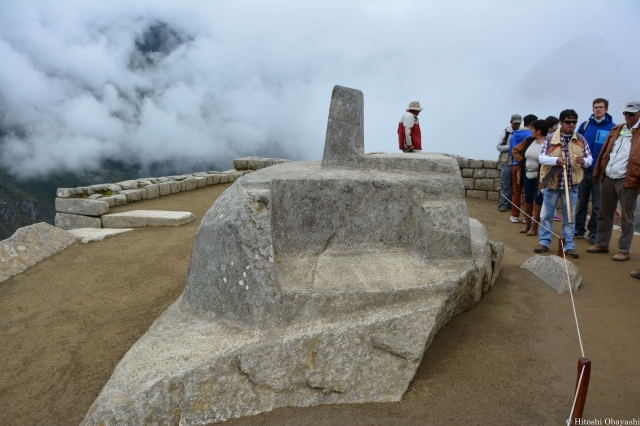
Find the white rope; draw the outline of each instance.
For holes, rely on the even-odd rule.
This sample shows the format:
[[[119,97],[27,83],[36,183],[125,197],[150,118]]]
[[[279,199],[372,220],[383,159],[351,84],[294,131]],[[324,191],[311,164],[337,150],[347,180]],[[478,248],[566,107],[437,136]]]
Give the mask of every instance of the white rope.
[[[572,406],[570,413],[569,419],[567,421],[567,425],[570,425],[573,421],[572,417],[576,402],[577,402],[578,393],[579,393],[580,386],[586,366],[587,365],[583,365],[578,382],[576,389]]]
[[[563,238],[561,236],[553,232],[553,230],[546,227],[542,225],[542,223],[535,220],[534,220],[532,216],[530,216],[519,207],[514,205],[512,201],[502,194],[499,194],[504,198],[521,212],[523,213],[523,215],[531,219],[531,221],[537,223],[540,227],[545,229],[551,233],[553,235],[559,238]]]
[[[585,357],[577,315],[570,280],[566,258],[566,254],[563,257],[568,286],[575,320],[576,326],[582,357]],[[530,218],[534,222],[538,223],[540,227],[543,227],[549,231],[554,235],[559,238],[563,253],[564,253],[564,245],[562,242],[562,237],[556,234],[548,228],[543,226],[540,222],[536,221],[530,216],[523,211],[510,200],[502,194],[500,195],[504,198],[526,216]],[[566,202],[570,200],[565,200]]]

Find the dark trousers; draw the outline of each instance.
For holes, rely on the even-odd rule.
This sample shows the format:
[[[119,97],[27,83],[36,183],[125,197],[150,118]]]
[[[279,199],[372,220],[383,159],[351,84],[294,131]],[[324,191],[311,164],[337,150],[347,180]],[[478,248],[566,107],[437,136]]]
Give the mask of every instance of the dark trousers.
[[[578,188],[578,203],[575,221],[575,230],[576,234],[585,234],[588,228],[590,238],[591,237],[597,235],[597,230],[598,218],[600,210],[600,183],[593,183],[593,176],[592,171],[586,170],[584,172],[584,177]],[[585,224],[588,211],[588,205],[590,197],[592,204],[592,211],[586,230],[585,228]]]
[[[618,179],[612,179],[606,176],[600,184],[600,192],[601,206],[597,224],[597,238],[596,245],[600,247],[608,247],[612,234],[613,223],[618,202],[620,202],[622,215],[621,220],[621,235],[618,242],[618,251],[629,255],[634,234],[635,222],[635,211],[638,194],[638,188],[624,188],[624,178]]]
[[[522,200],[522,188],[518,180],[518,175],[519,165],[513,165],[512,172],[513,189],[512,202],[512,216],[519,218],[520,214],[520,208]]]
[[[502,164],[501,172],[500,177],[500,191],[499,206],[503,206],[506,208],[510,208],[511,206],[509,201],[512,199],[513,194],[512,171],[512,165],[508,164]]]
[[[526,171],[523,170],[522,173],[524,173],[524,182],[525,204],[534,204],[542,207],[543,201],[543,196],[542,192],[538,193],[538,184],[539,178],[537,177],[532,179],[526,178]]]

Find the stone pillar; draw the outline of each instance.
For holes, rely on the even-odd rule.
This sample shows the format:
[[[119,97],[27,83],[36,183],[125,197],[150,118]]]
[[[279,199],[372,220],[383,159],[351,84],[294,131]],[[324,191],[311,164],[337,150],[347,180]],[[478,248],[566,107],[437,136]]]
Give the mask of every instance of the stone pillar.
[[[324,167],[357,168],[364,162],[364,130],[363,126],[364,116],[364,104],[362,91],[336,85],[333,89],[327,127],[323,158],[320,166]]]

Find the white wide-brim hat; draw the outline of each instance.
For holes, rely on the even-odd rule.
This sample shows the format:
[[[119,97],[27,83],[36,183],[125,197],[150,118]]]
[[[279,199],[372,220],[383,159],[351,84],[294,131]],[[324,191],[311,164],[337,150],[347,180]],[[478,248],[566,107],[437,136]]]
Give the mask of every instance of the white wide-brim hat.
[[[423,109],[418,101],[412,101],[411,103],[410,101],[408,108],[407,106],[407,110],[409,110],[422,111]]]

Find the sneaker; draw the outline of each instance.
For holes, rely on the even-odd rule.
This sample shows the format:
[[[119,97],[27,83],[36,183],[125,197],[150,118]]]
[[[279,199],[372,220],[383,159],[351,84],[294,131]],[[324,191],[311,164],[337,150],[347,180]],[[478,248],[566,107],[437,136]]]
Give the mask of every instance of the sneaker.
[[[577,253],[575,249],[570,249],[565,251],[565,255],[570,257],[573,258],[579,258],[579,254]]]
[[[502,205],[503,206],[499,206],[499,211],[501,212],[505,212],[506,210],[506,206]]]
[[[517,223],[519,222],[519,218],[517,217],[512,216],[511,215],[510,220],[513,223]]]
[[[591,235],[589,238],[589,244],[592,245],[596,245],[596,235]]]
[[[584,239],[585,237],[584,233],[575,233],[573,237],[573,239]]]
[[[536,253],[548,252],[549,250],[550,249],[546,246],[542,244],[538,244],[534,249],[533,251]]]
[[[559,215],[554,215],[553,220],[556,221],[562,221],[562,217],[558,216]]]

